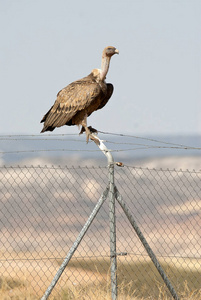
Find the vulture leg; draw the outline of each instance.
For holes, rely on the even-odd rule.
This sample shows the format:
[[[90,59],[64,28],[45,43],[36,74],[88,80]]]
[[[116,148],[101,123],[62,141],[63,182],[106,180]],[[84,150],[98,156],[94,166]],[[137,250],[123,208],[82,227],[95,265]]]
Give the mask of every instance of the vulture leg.
[[[87,116],[86,114],[82,122],[81,123],[82,127],[80,133],[81,135],[85,130],[86,134],[86,141],[88,144],[89,137],[91,134],[90,130],[87,126]]]
[[[79,134],[83,134],[81,133],[86,132],[86,141],[88,144],[89,138],[97,143],[97,142],[99,143],[98,139],[95,138],[93,134],[93,133],[97,133],[97,130],[91,127],[92,126],[87,127],[87,116],[85,116],[85,117],[81,124],[82,126],[81,130]]]

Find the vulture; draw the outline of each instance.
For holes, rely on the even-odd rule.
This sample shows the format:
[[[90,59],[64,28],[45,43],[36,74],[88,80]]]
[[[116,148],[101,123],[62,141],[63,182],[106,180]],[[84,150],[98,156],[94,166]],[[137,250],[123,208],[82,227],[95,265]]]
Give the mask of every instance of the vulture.
[[[80,133],[86,132],[87,143],[92,132],[98,132],[93,128],[91,126],[87,127],[87,117],[91,115],[95,111],[100,109],[104,107],[112,95],[113,91],[113,84],[105,82],[106,76],[108,72],[111,58],[115,54],[119,54],[119,52],[116,48],[112,46],[108,46],[103,50],[102,57],[101,69],[93,69],[89,75],[79,80],[73,82],[58,92],[56,101],[46,114],[44,116],[41,121],[44,125],[41,133],[48,131],[53,131],[56,127],[60,127],[64,125],[70,126],[75,125],[82,126]]]

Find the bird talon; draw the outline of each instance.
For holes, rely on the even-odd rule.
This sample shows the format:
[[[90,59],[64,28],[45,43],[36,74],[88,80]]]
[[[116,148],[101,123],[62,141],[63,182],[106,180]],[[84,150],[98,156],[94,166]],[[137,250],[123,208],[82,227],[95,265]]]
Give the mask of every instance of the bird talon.
[[[84,129],[83,125],[80,131],[79,135],[83,134],[85,131],[85,127]]]
[[[89,129],[90,133],[97,134],[98,134],[98,131],[94,128],[91,126],[86,127]],[[79,135],[84,133],[86,130],[84,126],[83,125],[80,131]]]
[[[92,134],[93,133],[98,134],[98,131],[94,128],[91,126],[88,127],[88,128]]]
[[[99,144],[99,139],[95,137],[97,136],[94,135],[97,135],[98,131],[90,126],[88,127],[86,126],[85,128],[83,125],[79,134],[83,134],[81,133],[86,132],[86,143],[88,143],[89,139],[89,138],[98,144]]]

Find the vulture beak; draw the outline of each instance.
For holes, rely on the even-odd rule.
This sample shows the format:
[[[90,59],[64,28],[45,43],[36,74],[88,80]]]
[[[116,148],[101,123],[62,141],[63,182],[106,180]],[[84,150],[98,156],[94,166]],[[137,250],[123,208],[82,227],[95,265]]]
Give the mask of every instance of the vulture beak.
[[[119,50],[117,49],[115,49],[115,54],[119,54]]]

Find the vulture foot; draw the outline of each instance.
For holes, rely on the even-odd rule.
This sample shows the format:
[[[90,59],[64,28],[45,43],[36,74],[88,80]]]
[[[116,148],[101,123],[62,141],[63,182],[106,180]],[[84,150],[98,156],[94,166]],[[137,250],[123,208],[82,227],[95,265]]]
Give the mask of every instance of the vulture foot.
[[[94,136],[94,132],[96,135],[98,132],[97,130],[92,127],[91,126],[87,127],[82,126],[81,130],[79,134],[81,134],[85,132],[86,132],[86,141],[88,144],[89,138],[99,144],[99,143],[98,139]]]
[[[90,126],[88,127],[87,127],[91,133],[93,133],[97,134],[99,132],[97,130]],[[81,134],[85,132],[86,130],[84,126],[83,125],[79,134]]]

